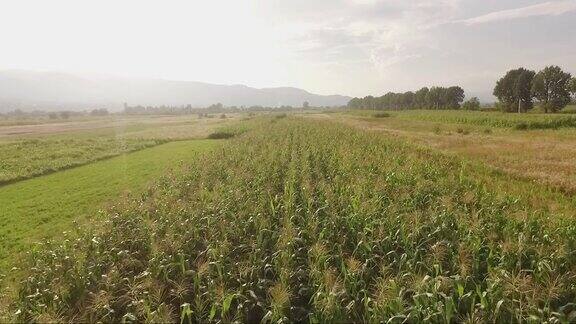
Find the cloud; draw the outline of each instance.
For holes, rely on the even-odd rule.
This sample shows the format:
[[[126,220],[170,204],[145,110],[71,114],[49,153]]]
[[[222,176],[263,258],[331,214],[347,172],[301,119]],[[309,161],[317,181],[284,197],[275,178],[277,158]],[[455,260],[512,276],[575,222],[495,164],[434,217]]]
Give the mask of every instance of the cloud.
[[[455,22],[463,23],[467,25],[473,25],[499,21],[500,21],[539,16],[555,16],[576,10],[576,0],[569,0],[565,1],[547,2],[529,6],[506,10],[498,11],[483,15],[467,19],[457,21]]]
[[[308,1],[295,0],[281,5],[270,5],[266,8],[276,15],[275,21],[282,22],[278,27],[286,31],[293,31],[286,44],[293,49],[303,60],[323,63],[327,60],[344,62],[371,66],[382,72],[394,65],[423,56],[422,52],[435,48],[435,38],[430,35],[435,27],[453,20],[459,11],[460,0],[416,0],[412,1],[394,0],[381,1],[375,0],[331,0],[337,2],[338,6],[330,5],[324,10],[314,11]],[[301,13],[295,18],[294,13]]]

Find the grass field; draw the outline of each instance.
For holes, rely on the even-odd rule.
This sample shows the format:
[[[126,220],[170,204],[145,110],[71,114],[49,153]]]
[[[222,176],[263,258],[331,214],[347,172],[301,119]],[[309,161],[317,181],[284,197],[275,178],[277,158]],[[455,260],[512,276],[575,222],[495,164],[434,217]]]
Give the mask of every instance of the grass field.
[[[400,137],[410,142],[450,154],[480,162],[504,173],[539,182],[573,197],[576,192],[576,128],[518,130],[518,129],[455,123],[452,121],[440,122],[444,116],[456,116],[459,111],[446,111],[406,112],[407,116],[422,114],[432,116],[437,112],[438,116],[429,118],[431,121],[400,117],[393,112],[387,118],[376,118],[365,111],[361,113],[343,113],[308,115],[309,118],[332,120],[359,128],[382,132],[389,136]],[[490,117],[495,113],[472,113]],[[531,114],[524,114],[515,118],[531,117]]]
[[[188,116],[177,117],[165,116],[146,116],[144,117],[114,117],[74,120],[63,123],[47,123],[6,127],[0,127],[0,185],[42,175],[112,157],[120,154],[139,150],[170,141],[197,138],[205,138],[216,128],[226,124],[234,118],[224,120],[192,117]]]
[[[105,208],[107,202],[120,201],[125,192],[138,192],[151,182],[171,168],[177,168],[183,162],[188,162],[199,154],[212,148],[219,142],[206,140],[193,140],[173,142],[106,160],[40,177],[0,187],[0,205],[2,209],[0,216],[0,270],[5,270],[10,266],[16,265],[15,259],[25,251],[29,251],[32,244],[36,240],[61,236],[63,231],[74,231],[76,225],[97,218],[98,210]]]
[[[260,126],[195,161],[185,175],[167,176],[146,193],[103,214],[101,227],[85,229],[76,239],[58,240],[33,254],[27,276],[10,301],[10,321],[101,321],[108,322],[131,321],[166,322],[250,321],[377,322],[387,318],[394,322],[527,322],[568,322],[574,320],[576,224],[573,218],[532,203],[530,197],[497,189],[499,182],[513,188],[526,187],[526,182],[503,174],[494,174],[483,168],[474,169],[464,160],[408,144],[403,140],[325,121],[286,118],[261,120]],[[531,183],[531,193],[546,195],[547,187]]]
[[[77,139],[73,137],[62,139],[29,139],[21,141],[8,143],[0,146],[0,184],[3,184],[37,176],[107,158],[121,154],[146,148],[160,144],[161,140],[151,140],[117,139],[109,137],[96,137],[89,139]]]
[[[576,128],[576,117],[563,114],[551,114],[535,113],[517,114],[511,113],[493,112],[442,110],[407,110],[401,111],[386,112],[391,116],[400,119],[442,123],[447,124],[458,124],[489,127],[500,128],[525,129],[547,129],[570,128]],[[364,116],[370,116],[378,114],[378,112],[364,110],[366,111],[352,111],[348,113]]]

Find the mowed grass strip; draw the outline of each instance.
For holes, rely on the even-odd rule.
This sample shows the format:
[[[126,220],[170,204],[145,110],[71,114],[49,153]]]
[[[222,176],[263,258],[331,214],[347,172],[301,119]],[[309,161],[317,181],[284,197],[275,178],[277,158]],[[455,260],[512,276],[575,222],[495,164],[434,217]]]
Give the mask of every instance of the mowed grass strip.
[[[44,238],[55,237],[75,227],[74,223],[87,221],[86,215],[95,213],[104,206],[105,201],[117,199],[126,192],[142,190],[148,182],[157,177],[171,167],[176,167],[183,161],[188,161],[200,153],[209,150],[220,142],[211,140],[194,140],[173,142],[106,160],[5,186],[0,188],[0,271],[13,266],[16,257],[30,248],[32,242]]]

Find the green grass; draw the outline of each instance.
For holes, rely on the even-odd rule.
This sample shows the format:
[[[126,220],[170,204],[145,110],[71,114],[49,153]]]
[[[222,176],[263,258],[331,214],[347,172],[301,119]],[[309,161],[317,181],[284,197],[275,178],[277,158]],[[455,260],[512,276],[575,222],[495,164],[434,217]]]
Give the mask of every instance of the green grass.
[[[75,138],[70,135],[68,138],[56,139],[27,139],[0,145],[0,184],[8,183],[41,175],[103,159],[125,153],[161,144],[161,140],[122,139],[110,137]]]
[[[569,114],[575,114],[576,112],[576,104],[572,104],[565,107],[565,108],[560,111],[560,113]]]
[[[53,128],[49,128],[48,133],[42,134],[42,127],[51,125],[40,125],[36,128],[32,127],[26,129],[28,133],[24,134],[0,136],[0,185],[51,173],[149,147],[175,140],[206,138],[214,129],[232,122],[233,118],[213,120],[200,120],[195,117],[188,116],[174,117],[150,116],[141,118],[115,117],[98,118],[83,120],[81,124],[77,121],[71,121]]]
[[[377,118],[386,118],[392,116],[388,113],[384,112],[378,112],[380,113],[376,113],[372,114],[372,117]]]
[[[62,232],[74,229],[74,222],[83,223],[88,215],[96,215],[105,202],[119,200],[119,196],[128,191],[137,192],[169,168],[177,167],[183,161],[188,162],[201,152],[207,151],[219,142],[204,140],[171,142],[169,143],[102,161],[36,178],[0,187],[0,204],[2,211],[0,215],[0,269],[15,265],[14,258],[22,252],[29,250],[31,242],[46,237],[59,237]]]
[[[552,114],[530,113],[524,114],[493,112],[488,112],[457,110],[408,110],[404,111],[395,111],[387,112],[392,116],[400,119],[453,124],[464,124],[478,126],[498,128],[506,128],[522,130],[531,129],[547,129],[570,128],[576,128],[576,117],[568,116],[565,114]],[[367,110],[363,111],[351,111],[347,113],[369,117],[375,113]]]
[[[478,126],[483,126],[499,128],[530,129],[554,129],[566,127],[576,127],[576,118],[569,116],[557,114],[538,114],[534,113],[524,114],[493,112],[461,111],[432,111],[417,110],[413,111],[406,111],[394,113],[399,118],[445,123],[468,124]]]
[[[330,123],[289,118],[264,121],[254,130],[231,140],[227,145],[195,161],[187,174],[165,177],[143,195],[110,211],[101,227],[85,229],[79,238],[48,244],[30,258],[27,276],[21,283],[9,309],[17,321],[53,321],[120,322],[126,320],[156,322],[262,322],[378,322],[382,321],[401,322],[568,322],[574,319],[576,226],[574,220],[531,205],[526,197],[495,190],[484,171],[472,169],[460,159],[413,146],[399,140]],[[517,187],[516,180],[493,175],[493,182],[506,181],[509,187]],[[532,193],[543,189],[532,183]]]

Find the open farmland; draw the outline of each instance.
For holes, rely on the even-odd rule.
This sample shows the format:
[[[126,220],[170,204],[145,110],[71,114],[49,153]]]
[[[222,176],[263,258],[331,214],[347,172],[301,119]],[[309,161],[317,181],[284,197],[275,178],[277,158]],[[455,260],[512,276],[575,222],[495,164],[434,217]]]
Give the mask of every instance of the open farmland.
[[[101,220],[96,214],[108,204],[129,193],[139,193],[149,183],[171,169],[178,169],[180,165],[194,158],[200,153],[212,148],[219,143],[213,141],[201,140],[171,142],[148,149],[48,175],[0,187],[0,202],[2,209],[0,216],[0,274],[16,264],[15,260],[23,255],[25,251],[29,251],[34,242],[47,238],[57,237],[66,231],[74,231],[78,224],[93,223]]]
[[[0,127],[0,185],[25,179],[85,164],[172,141],[207,137],[212,130],[225,124],[233,119],[208,118],[163,116],[129,117],[121,116],[117,117],[98,118],[60,123],[43,123],[37,124]]]
[[[514,114],[498,112],[465,111],[457,110],[406,110],[402,111],[386,112],[391,116],[401,119],[415,121],[433,122],[445,124],[456,124],[497,128],[526,129],[548,129],[571,128],[576,128],[576,117],[568,114],[556,114],[556,115],[532,113],[528,114]],[[361,116],[371,116],[377,114],[377,112],[367,110],[351,111],[350,114]]]
[[[576,223],[573,217],[531,203],[528,196],[510,194],[496,186],[525,187],[525,181],[471,167],[465,161],[373,132],[369,132],[325,121],[310,121],[294,118],[262,119],[256,128],[193,162],[185,175],[166,176],[143,195],[111,209],[100,226],[83,230],[85,234],[73,239],[56,241],[35,252],[26,276],[9,303],[11,321],[133,321],[166,322],[250,321],[377,322],[387,318],[395,322],[444,322],[463,321],[478,322],[569,321],[574,320]],[[530,183],[532,193],[546,192],[546,187]],[[572,202],[562,201],[569,210]]]
[[[544,184],[571,197],[576,193],[576,127],[562,127],[554,129],[515,129],[512,123],[504,127],[501,121],[505,120],[517,123],[543,122],[552,118],[567,118],[563,115],[525,114],[520,115],[479,112],[451,111],[414,111],[388,112],[389,117],[374,118],[375,113],[368,111],[310,115],[306,117],[323,120],[330,120],[363,129],[383,132],[388,136],[400,137],[418,145],[439,150],[445,153],[480,162],[508,175],[531,180]],[[471,122],[470,118],[477,120],[488,120],[488,122]],[[550,201],[544,200],[543,205],[550,205]]]
[[[26,1],[3,1],[0,30],[0,323],[137,323],[224,324],[351,323],[410,324],[415,323],[576,324],[576,0],[483,0],[207,1]]]
[[[126,193],[139,193],[145,185],[169,170],[176,168],[194,158],[197,154],[215,146],[218,141],[188,140],[196,138],[205,138],[216,130],[230,132],[243,131],[224,127],[235,118],[219,119],[211,118],[150,116],[142,117],[131,117],[121,116],[110,118],[95,118],[65,123],[49,123],[21,126],[10,126],[11,131],[7,132],[5,127],[0,127],[0,227],[0,275],[10,268],[17,265],[17,260],[40,239],[56,237],[64,231],[71,231],[80,223],[97,221],[96,212],[112,203]],[[21,129],[16,133],[14,127]]]

